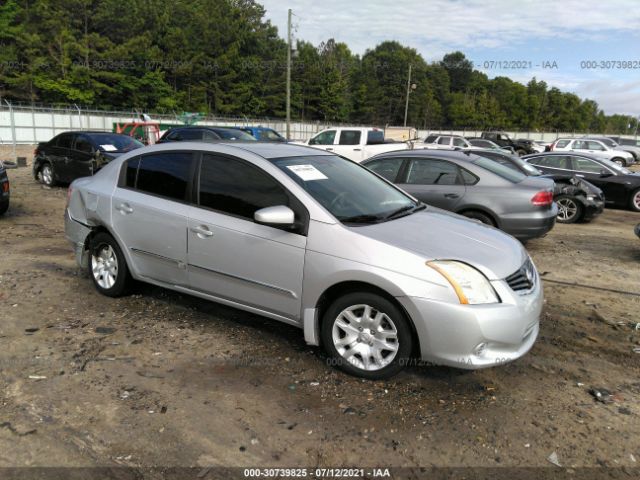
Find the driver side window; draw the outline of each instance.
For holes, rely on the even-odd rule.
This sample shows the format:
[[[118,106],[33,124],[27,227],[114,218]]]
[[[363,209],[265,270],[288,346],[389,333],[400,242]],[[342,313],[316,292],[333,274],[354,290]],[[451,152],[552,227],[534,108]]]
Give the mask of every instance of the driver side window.
[[[333,145],[335,140],[336,132],[335,130],[331,130],[320,133],[310,140],[309,145]]]

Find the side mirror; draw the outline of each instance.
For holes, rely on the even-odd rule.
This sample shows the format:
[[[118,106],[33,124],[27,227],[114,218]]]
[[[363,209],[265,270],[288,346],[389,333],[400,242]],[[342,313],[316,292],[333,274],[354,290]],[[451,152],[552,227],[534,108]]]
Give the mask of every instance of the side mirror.
[[[600,173],[600,177],[603,178],[610,177],[614,175],[610,172],[604,169],[602,169]]]
[[[256,223],[281,226],[292,225],[295,223],[295,214],[289,207],[282,205],[277,206],[267,207],[259,210],[254,213],[254,219]]]

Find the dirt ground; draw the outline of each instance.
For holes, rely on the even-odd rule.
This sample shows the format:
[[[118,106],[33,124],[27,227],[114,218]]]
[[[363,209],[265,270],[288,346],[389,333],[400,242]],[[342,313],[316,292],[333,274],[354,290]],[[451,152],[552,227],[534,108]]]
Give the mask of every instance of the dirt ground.
[[[115,300],[98,294],[87,276],[77,268],[62,225],[66,188],[46,189],[32,180],[29,168],[8,170],[12,186],[12,206],[0,223],[0,467],[50,466],[277,467],[375,467],[545,467],[546,472],[556,468],[548,458],[554,453],[563,468],[595,467],[591,472],[619,470],[633,476],[640,461],[640,353],[634,353],[640,341],[640,240],[632,234],[640,214],[610,209],[590,224],[557,225],[547,237],[526,244],[544,279],[546,301],[539,338],[529,355],[511,364],[475,372],[419,365],[388,381],[362,381],[330,368],[322,351],[305,345],[301,330],[254,315],[151,286],[141,286],[135,295]],[[590,393],[592,386],[614,392],[612,403],[598,403]]]

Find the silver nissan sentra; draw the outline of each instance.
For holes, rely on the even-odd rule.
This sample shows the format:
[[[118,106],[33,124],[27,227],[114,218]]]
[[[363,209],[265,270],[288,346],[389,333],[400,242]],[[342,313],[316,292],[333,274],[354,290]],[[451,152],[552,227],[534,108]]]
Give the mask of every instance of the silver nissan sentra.
[[[65,217],[67,238],[73,243],[78,263],[89,270],[97,291],[113,297],[125,294],[135,279],[252,312],[302,328],[307,344],[324,346],[331,363],[354,375],[372,379],[389,378],[416,357],[433,363],[468,369],[493,366],[517,359],[530,349],[537,338],[543,299],[542,286],[532,261],[518,240],[496,229],[422,203],[360,165],[330,153],[295,145],[238,142],[214,144],[190,143],[158,145],[130,152],[109,163],[93,177],[77,179],[70,187]]]

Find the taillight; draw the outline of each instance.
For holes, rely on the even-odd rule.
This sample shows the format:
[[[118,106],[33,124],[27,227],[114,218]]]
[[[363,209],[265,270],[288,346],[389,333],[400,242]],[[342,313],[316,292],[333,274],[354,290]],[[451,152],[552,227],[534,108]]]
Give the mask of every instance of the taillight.
[[[536,206],[550,206],[553,202],[553,193],[549,191],[541,191],[536,193],[531,200],[531,203]]]
[[[2,190],[4,193],[9,192],[10,188],[10,185],[8,181],[7,181],[2,184]]]
[[[555,142],[551,143],[549,149],[550,147],[550,151],[553,151],[554,150]]]

